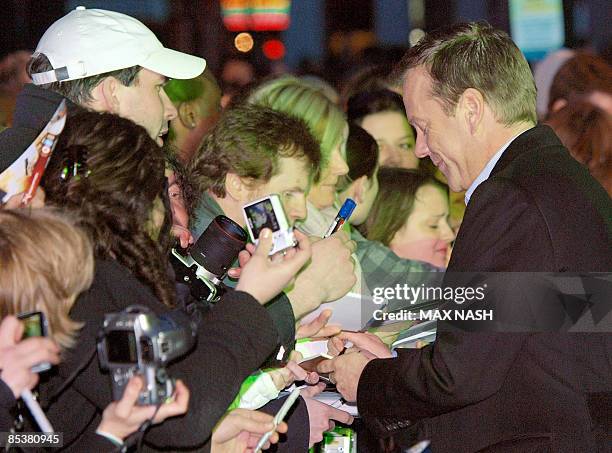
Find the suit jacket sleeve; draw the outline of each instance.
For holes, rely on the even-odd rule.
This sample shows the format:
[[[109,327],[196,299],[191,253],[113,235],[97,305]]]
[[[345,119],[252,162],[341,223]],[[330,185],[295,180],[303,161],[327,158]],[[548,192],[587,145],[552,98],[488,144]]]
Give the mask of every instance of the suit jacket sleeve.
[[[360,413],[367,416],[394,417],[417,419],[435,416],[484,400],[499,390],[525,341],[526,333],[469,333],[456,326],[441,324],[436,342],[422,349],[402,351],[397,358],[371,361],[362,372],[358,387],[358,405]],[[447,272],[508,271],[521,269],[527,271],[546,270],[541,267],[553,261],[552,247],[546,224],[535,203],[519,188],[507,181],[495,181],[487,180],[476,190],[468,207]],[[538,249],[538,253],[524,253],[526,236]]]

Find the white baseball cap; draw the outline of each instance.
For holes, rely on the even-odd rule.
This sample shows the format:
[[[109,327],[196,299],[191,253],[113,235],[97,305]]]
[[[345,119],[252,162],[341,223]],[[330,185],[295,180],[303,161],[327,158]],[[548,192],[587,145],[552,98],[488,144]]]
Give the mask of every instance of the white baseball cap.
[[[34,55],[43,54],[48,58],[54,69],[47,72],[32,74],[33,83],[37,85],[79,79],[138,65],[169,78],[182,79],[194,78],[202,73],[207,62],[202,58],[165,48],[150,29],[136,19],[120,13],[98,9],[90,9],[80,6],[51,25],[44,34],[39,42]]]

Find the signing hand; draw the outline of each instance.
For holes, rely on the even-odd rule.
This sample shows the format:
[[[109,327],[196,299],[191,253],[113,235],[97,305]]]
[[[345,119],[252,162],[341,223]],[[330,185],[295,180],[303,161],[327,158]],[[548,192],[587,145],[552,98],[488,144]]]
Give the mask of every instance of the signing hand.
[[[366,351],[361,351],[351,348],[344,354],[329,360],[322,361],[316,369],[321,373],[329,373],[330,380],[335,383],[338,391],[347,402],[356,402],[357,398],[357,390],[360,377],[366,365],[376,357]]]

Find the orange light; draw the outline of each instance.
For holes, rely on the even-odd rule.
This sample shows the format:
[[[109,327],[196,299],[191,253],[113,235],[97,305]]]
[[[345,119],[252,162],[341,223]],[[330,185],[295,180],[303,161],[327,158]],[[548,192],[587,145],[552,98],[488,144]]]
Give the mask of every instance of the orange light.
[[[250,33],[244,32],[237,35],[234,40],[234,44],[237,50],[245,53],[251,51],[253,47],[254,43],[253,37]]]
[[[276,39],[272,39],[263,43],[262,48],[263,53],[268,59],[273,60],[277,60],[282,59],[285,55],[285,47],[282,41]]]

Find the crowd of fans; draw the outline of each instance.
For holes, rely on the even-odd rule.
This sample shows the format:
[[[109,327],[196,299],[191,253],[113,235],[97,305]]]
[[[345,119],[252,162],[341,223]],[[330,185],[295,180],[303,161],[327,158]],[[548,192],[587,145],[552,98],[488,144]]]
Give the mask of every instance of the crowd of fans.
[[[422,141],[429,126],[407,112],[398,80],[388,67],[370,67],[356,75],[339,92],[315,79],[283,75],[258,81],[224,81],[224,92],[202,59],[163,48],[152,33],[137,20],[110,11],[78,9],[56,22],[41,40],[35,53],[28,60],[26,78],[15,68],[23,53],[0,64],[0,122],[0,174],[17,159],[45,126],[62,99],[67,101],[67,119],[33,202],[23,207],[21,192],[4,200],[0,208],[0,431],[9,431],[24,423],[26,432],[39,430],[18,401],[25,390],[37,388],[38,400],[52,425],[63,433],[64,451],[116,451],[133,447],[221,452],[253,451],[263,433],[274,431],[264,447],[286,452],[306,452],[336,423],[351,424],[354,417],[315,398],[326,386],[317,373],[300,367],[295,341],[315,337],[330,338],[330,354],[341,355],[348,340],[371,359],[395,360],[389,346],[408,326],[374,335],[341,332],[341,326],[328,324],[329,310],[305,323],[301,318],[351,292],[369,296],[375,287],[425,284],[448,267],[467,201],[474,193],[455,179],[447,179],[449,162],[441,162]],[[120,400],[113,400],[108,374],[100,369],[95,350],[106,315],[139,305],[158,315],[184,310],[196,326],[197,344],[167,368],[176,381],[173,397],[159,406],[138,404],[143,378],[131,377]],[[569,152],[612,196],[612,68],[596,55],[573,53],[552,77],[544,123],[552,127]],[[241,252],[221,284],[227,289],[217,303],[194,301],[189,288],[177,280],[169,261],[173,248],[189,248],[220,214],[246,228],[243,205],[277,193],[298,242],[295,248],[269,259],[273,239],[267,229]],[[42,311],[48,323],[49,337],[24,338],[19,313]],[[285,422],[273,424],[273,417],[288,396],[277,396],[297,381],[307,384]],[[358,204],[347,225],[329,237],[323,238],[343,202],[350,197]],[[490,114],[470,107],[496,102],[489,92],[465,98],[467,122]],[[104,31],[106,38],[125,44],[116,56],[97,34],[79,34],[102,29],[109,18],[122,26]],[[359,400],[356,388],[349,392],[340,368],[327,370],[337,374],[338,389],[349,400]],[[440,410],[416,410],[416,418],[436,416],[464,404],[453,400]],[[30,369],[39,362],[50,362],[54,368],[40,375]],[[453,392],[451,384],[438,398],[433,407]],[[424,347],[422,354],[434,357],[434,345]],[[410,394],[427,406],[426,394]],[[448,182],[461,196],[451,199]],[[396,301],[387,308],[407,308]],[[97,69],[79,70],[77,63]],[[377,382],[370,371],[367,384]],[[419,438],[410,437],[403,449]],[[258,382],[257,395],[249,387]]]

